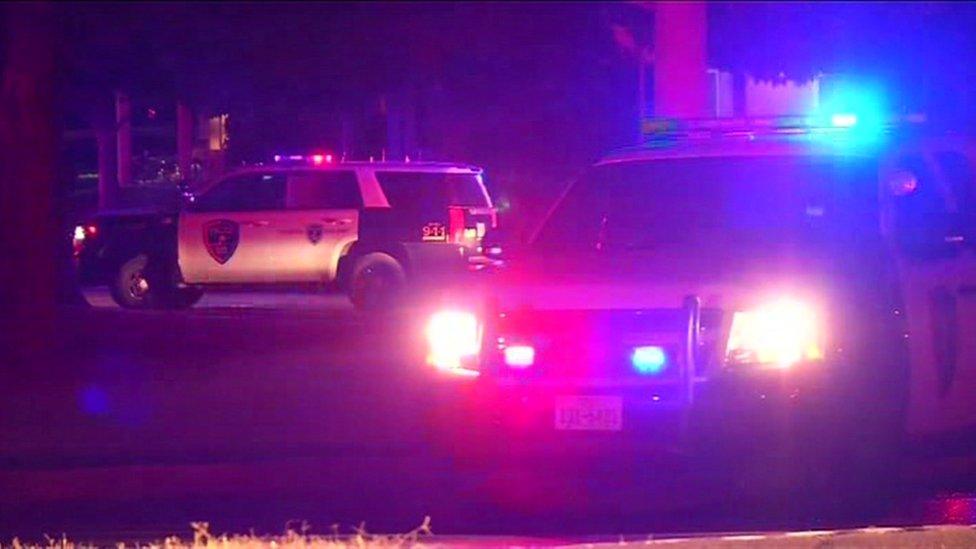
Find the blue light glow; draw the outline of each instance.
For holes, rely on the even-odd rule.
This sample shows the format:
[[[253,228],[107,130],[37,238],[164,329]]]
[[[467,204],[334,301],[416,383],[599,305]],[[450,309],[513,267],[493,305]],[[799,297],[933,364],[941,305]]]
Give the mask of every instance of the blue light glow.
[[[835,127],[841,127],[848,128],[856,126],[858,121],[857,115],[845,113],[832,114],[831,121],[831,125]]]
[[[634,370],[638,373],[644,375],[656,375],[662,372],[666,368],[667,362],[667,356],[664,349],[659,346],[642,346],[634,348],[631,359]]]
[[[835,80],[821,90],[818,118],[824,126],[847,130],[848,137],[861,141],[872,141],[880,137],[884,132],[888,113],[886,100],[879,86],[866,82]]]

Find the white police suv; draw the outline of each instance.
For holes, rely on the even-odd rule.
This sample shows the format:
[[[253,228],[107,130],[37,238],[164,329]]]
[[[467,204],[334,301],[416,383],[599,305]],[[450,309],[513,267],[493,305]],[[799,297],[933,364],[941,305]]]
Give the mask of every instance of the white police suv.
[[[130,308],[190,306],[199,299],[205,289],[222,285],[338,284],[347,291],[355,306],[368,309],[388,306],[411,281],[428,282],[478,266],[483,237],[496,223],[496,213],[484,184],[481,168],[459,164],[420,162],[335,162],[330,155],[276,157],[274,165],[252,167],[231,172],[188,196],[179,212],[109,211],[74,229],[75,250],[82,282],[108,285],[117,304]]]

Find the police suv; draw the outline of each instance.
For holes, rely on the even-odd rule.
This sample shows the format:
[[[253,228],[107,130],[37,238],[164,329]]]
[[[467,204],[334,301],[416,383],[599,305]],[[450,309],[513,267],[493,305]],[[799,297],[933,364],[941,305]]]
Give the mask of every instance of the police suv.
[[[389,304],[409,281],[429,281],[484,265],[480,244],[486,232],[496,224],[496,214],[482,179],[482,169],[460,164],[417,162],[334,162],[329,155],[277,157],[275,165],[244,168],[224,176],[188,196],[179,212],[111,211],[75,228],[74,245],[82,283],[108,285],[115,301],[125,308],[187,307],[199,300],[205,289],[222,285],[303,284],[339,284],[359,308],[376,308]]]
[[[452,449],[502,459],[519,453],[571,455],[582,447],[666,449],[759,467],[758,477],[772,476],[777,467],[802,468],[784,476],[797,488],[807,479],[853,490],[858,482],[889,473],[905,433],[931,442],[954,433],[976,433],[976,187],[972,141],[928,133],[920,120],[862,120],[846,114],[816,120],[800,117],[649,122],[647,144],[610,153],[568,187],[523,252],[508,258],[508,270],[494,274],[476,299],[448,295],[429,310],[424,334],[427,362],[446,385],[436,417]]]

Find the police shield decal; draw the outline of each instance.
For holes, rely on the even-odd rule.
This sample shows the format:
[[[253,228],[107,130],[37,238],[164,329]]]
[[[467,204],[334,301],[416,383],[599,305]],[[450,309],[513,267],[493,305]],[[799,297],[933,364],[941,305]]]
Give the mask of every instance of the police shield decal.
[[[308,239],[313,245],[318,243],[322,239],[324,232],[324,227],[319,224],[308,225],[306,232]]]
[[[220,264],[225,264],[233,255],[237,249],[240,237],[239,226],[236,222],[229,220],[215,220],[205,223],[203,230],[203,236],[206,248],[211,257]]]

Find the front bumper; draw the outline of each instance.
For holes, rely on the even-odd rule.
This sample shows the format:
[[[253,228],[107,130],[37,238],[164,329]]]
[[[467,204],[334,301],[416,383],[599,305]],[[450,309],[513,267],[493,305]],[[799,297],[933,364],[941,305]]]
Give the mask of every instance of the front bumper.
[[[453,448],[524,455],[583,455],[637,453],[647,456],[654,454],[689,454],[713,445],[731,451],[781,442],[802,434],[806,437],[820,426],[835,428],[842,407],[828,371],[758,372],[749,375],[729,375],[695,383],[694,399],[690,402],[668,397],[668,392],[651,384],[594,387],[581,384],[523,385],[505,384],[492,379],[446,380],[437,388],[434,424]],[[556,427],[556,402],[563,396],[592,396],[618,397],[623,403],[620,430],[561,430]]]

